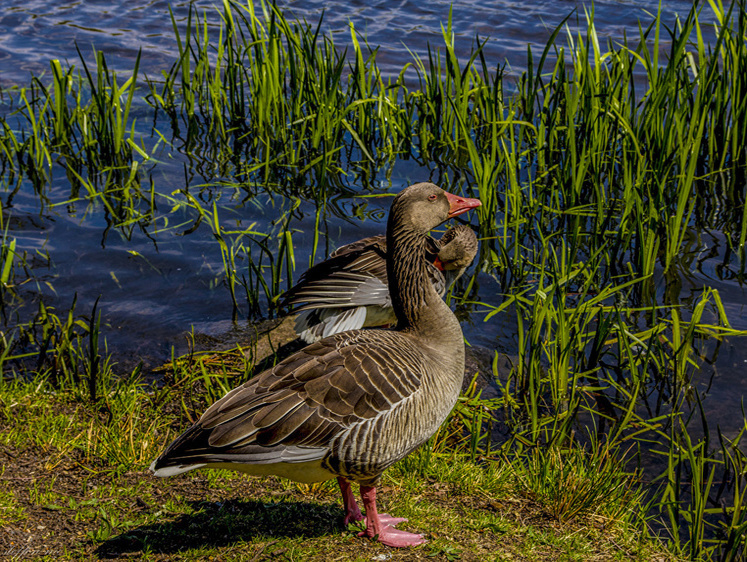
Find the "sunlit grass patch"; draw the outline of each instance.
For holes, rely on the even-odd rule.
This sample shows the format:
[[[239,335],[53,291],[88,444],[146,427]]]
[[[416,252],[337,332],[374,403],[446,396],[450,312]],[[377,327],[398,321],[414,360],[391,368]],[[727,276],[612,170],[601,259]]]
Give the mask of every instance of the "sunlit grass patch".
[[[639,515],[630,509],[642,509],[646,503],[636,475],[626,473],[623,463],[603,446],[598,445],[591,453],[578,446],[565,447],[553,446],[531,451],[525,467],[515,473],[517,489],[539,505],[544,512],[561,522],[577,519],[589,522],[598,527],[603,527],[629,521]]]
[[[116,386],[95,405],[77,402],[71,389],[55,390],[48,384],[34,384],[35,392],[23,394],[20,389],[24,384],[16,381],[2,383],[3,390],[11,390],[0,394],[0,416],[8,429],[0,432],[0,440],[17,447],[35,446],[50,452],[45,465],[51,470],[67,456],[72,455],[92,468],[100,467],[106,470],[126,470],[146,464],[162,449],[168,436],[167,423],[158,414],[158,409],[152,407],[148,394],[129,387],[121,388]],[[160,429],[165,430],[162,439],[157,436]]]
[[[333,552],[352,560],[388,554],[408,560],[407,553],[396,554],[376,543],[357,538],[357,528],[341,528],[342,509],[335,481],[302,486],[279,478],[259,478],[222,470],[203,470],[168,479],[157,479],[145,470],[149,461],[142,449],[129,446],[134,437],[128,420],[137,412],[146,420],[158,419],[164,426],[177,427],[188,424],[179,393],[155,394],[152,389],[120,380],[100,396],[98,404],[108,404],[108,409],[96,409],[82,403],[77,410],[70,410],[72,395],[67,388],[41,394],[33,384],[18,382],[0,387],[3,404],[23,404],[22,415],[6,417],[5,446],[26,466],[33,466],[34,479],[19,480],[14,505],[43,526],[54,527],[54,520],[75,529],[77,534],[59,536],[73,558],[105,553],[164,553],[184,559],[226,555],[252,557],[262,550],[272,555],[286,553],[308,560],[327,560]],[[385,473],[379,490],[382,509],[410,518],[406,528],[426,533],[430,542],[411,556],[469,560],[524,556],[542,551],[560,557],[573,546],[578,560],[593,560],[601,552],[611,556],[615,544],[634,545],[636,533],[618,536],[613,525],[604,530],[614,539],[600,543],[596,525],[580,534],[578,520],[570,525],[554,520],[552,532],[541,530],[551,519],[517,488],[518,474],[526,475],[527,465],[504,458],[470,460],[469,448],[448,453],[436,439]],[[38,418],[53,419],[67,417],[71,439]],[[47,432],[45,438],[32,439],[34,427]],[[29,430],[10,440],[20,426]],[[205,375],[196,369],[191,375],[197,380]],[[109,452],[119,444],[119,454]]]

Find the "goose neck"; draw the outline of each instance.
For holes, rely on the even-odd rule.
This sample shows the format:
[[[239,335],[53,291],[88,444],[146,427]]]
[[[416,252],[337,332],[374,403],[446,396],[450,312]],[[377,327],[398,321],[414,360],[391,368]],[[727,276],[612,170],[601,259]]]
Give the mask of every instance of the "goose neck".
[[[398,330],[413,328],[421,331],[429,328],[430,324],[437,324],[440,308],[447,308],[436,292],[428,276],[425,255],[426,235],[404,225],[395,225],[388,229],[387,247],[390,256],[387,262],[388,278],[393,281],[389,283],[392,304],[398,321]]]

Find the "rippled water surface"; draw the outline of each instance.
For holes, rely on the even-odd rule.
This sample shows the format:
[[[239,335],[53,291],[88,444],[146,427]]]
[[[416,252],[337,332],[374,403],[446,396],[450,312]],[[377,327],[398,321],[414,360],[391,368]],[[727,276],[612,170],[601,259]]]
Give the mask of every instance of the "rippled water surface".
[[[18,193],[13,200],[11,228],[22,250],[47,249],[52,260],[47,269],[38,271],[54,288],[39,286],[52,303],[65,310],[77,294],[79,308],[85,312],[99,296],[107,327],[104,334],[111,350],[119,357],[142,358],[152,365],[169,358],[173,344],[184,350],[184,332],[194,325],[195,331],[218,335],[231,329],[231,304],[227,291],[213,282],[221,261],[210,232],[203,228],[188,236],[159,236],[157,243],[136,231],[130,240],[116,232],[105,233],[106,222],[102,216],[84,215],[81,209],[58,207],[39,216],[39,203],[33,194]],[[323,29],[332,34],[337,45],[344,48],[350,41],[350,23],[374,46],[380,46],[377,61],[382,70],[395,74],[416,54],[425,54],[429,43],[439,46],[450,11],[458,50],[468,55],[477,37],[486,40],[485,55],[493,66],[507,65],[508,72],[518,75],[526,61],[527,44],[541,49],[556,26],[568,15],[571,27],[592,4],[567,0],[474,2],[362,0],[344,2],[305,0],[277,2],[286,14],[316,23],[323,14]],[[105,52],[110,68],[129,73],[138,54],[142,50],[141,74],[155,77],[175,63],[178,53],[167,2],[132,0],[126,3],[96,0],[63,3],[31,0],[4,8],[0,14],[0,86],[28,85],[30,76],[48,74],[50,58],[79,65],[78,47],[86,58],[95,49]],[[650,22],[658,1],[594,2],[595,20],[599,36],[617,39],[638,34],[638,21]],[[742,287],[718,278],[718,259],[702,257],[698,273],[683,281],[683,299],[699,293],[705,279],[719,288],[735,328],[747,328]],[[740,373],[746,359],[726,342],[711,370],[716,377],[728,376],[732,390],[746,394]],[[509,326],[504,333],[487,332],[478,318],[464,324],[469,340],[493,349],[512,339]],[[334,223],[329,242],[334,246],[384,230],[383,223],[368,221],[355,230],[343,223]],[[161,165],[156,180],[163,192],[181,187],[186,178],[179,162]],[[245,218],[268,223],[277,213],[280,202],[267,200],[264,209],[252,208]],[[664,22],[673,23],[675,14],[686,14],[691,5],[688,1],[663,1]],[[212,1],[196,1],[191,4],[217,25],[221,18]],[[178,26],[183,29],[190,7],[189,2],[175,2],[170,5]],[[307,264],[311,239],[297,236],[296,263]],[[397,168],[392,185],[401,186],[417,175],[418,169]],[[481,298],[487,299],[499,288],[488,276],[481,280]],[[136,108],[143,123],[149,119],[147,108]],[[718,239],[706,238],[704,246],[721,244]],[[693,250],[707,256],[702,246]],[[66,190],[62,177],[59,190]]]
[[[521,69],[525,63],[527,44],[543,46],[553,29],[570,14],[570,24],[592,7],[591,3],[568,0],[469,2],[464,0],[420,2],[414,1],[364,1],[344,2],[303,0],[277,3],[287,14],[316,23],[323,14],[324,29],[331,33],[340,47],[349,44],[349,23],[366,36],[371,46],[380,46],[378,61],[382,69],[397,72],[412,58],[408,50],[421,54],[425,52],[427,44],[441,45],[441,28],[448,20],[450,10],[458,47],[467,53],[476,35],[488,41],[486,51],[495,64],[509,63],[511,68]],[[85,53],[93,47],[105,52],[111,68],[130,71],[139,49],[144,53],[143,71],[156,75],[173,64],[177,52],[169,12],[170,4],[177,22],[183,26],[191,4],[215,24],[220,21],[215,2],[200,0],[194,2],[132,1],[124,3],[99,0],[57,3],[40,0],[31,0],[4,8],[0,17],[0,79],[2,84],[26,84],[31,73],[37,75],[49,71],[49,59],[77,61],[76,45]],[[658,5],[656,1],[628,0],[615,2],[596,2],[594,7],[596,23],[600,37],[619,38],[637,33],[638,21],[649,22]],[[692,3],[679,0],[664,0],[665,21],[673,22],[675,14],[686,14]]]

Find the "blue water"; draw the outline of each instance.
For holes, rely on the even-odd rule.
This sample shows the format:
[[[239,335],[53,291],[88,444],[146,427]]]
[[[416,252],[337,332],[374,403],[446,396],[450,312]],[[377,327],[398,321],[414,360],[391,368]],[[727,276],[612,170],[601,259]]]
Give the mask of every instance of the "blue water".
[[[520,71],[525,63],[527,45],[541,48],[557,25],[570,15],[569,25],[574,30],[577,17],[583,21],[585,11],[591,10],[591,3],[566,0],[473,2],[465,0],[420,2],[391,0],[339,2],[327,0],[278,1],[278,6],[286,13],[315,24],[324,13],[323,29],[334,37],[335,43],[342,47],[350,44],[350,23],[374,46],[380,47],[377,60],[382,69],[395,73],[412,60],[409,50],[421,55],[425,54],[427,44],[442,45],[442,26],[446,26],[451,9],[453,31],[457,47],[463,53],[468,53],[476,36],[487,40],[486,51],[488,58],[498,66],[508,62],[509,68]],[[45,0],[31,0],[26,2],[16,2],[0,14],[0,85],[26,84],[30,74],[39,75],[49,71],[49,60],[56,59],[77,63],[76,45],[87,55],[93,48],[105,52],[111,68],[129,72],[139,50],[143,52],[142,71],[155,76],[174,63],[177,52],[167,1],[132,0],[126,3],[98,0],[53,3]],[[595,21],[600,38],[621,39],[625,34],[635,37],[639,20],[649,22],[659,3],[647,0],[602,1],[594,3]],[[191,5],[216,26],[220,18],[214,1],[196,0],[192,2],[172,2],[171,7],[178,25],[183,29]],[[665,23],[673,24],[675,15],[686,15],[692,3],[680,0],[664,0],[662,9]],[[710,21],[706,8],[702,22]]]

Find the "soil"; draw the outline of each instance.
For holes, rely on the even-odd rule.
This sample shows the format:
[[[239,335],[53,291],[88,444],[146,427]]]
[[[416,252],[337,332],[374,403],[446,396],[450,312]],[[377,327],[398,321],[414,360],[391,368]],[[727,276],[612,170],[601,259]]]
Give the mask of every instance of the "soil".
[[[0,477],[0,485],[8,484],[14,491],[17,506],[25,511],[25,518],[0,529],[0,559],[24,560],[41,558],[115,560],[140,558],[147,554],[148,560],[200,559],[200,550],[212,559],[274,560],[297,559],[285,556],[288,547],[278,546],[279,538],[311,539],[315,537],[324,539],[314,560],[350,560],[363,554],[370,560],[451,560],[428,550],[394,550],[354,536],[356,532],[342,527],[343,511],[335,488],[308,493],[290,489],[277,478],[233,478],[229,485],[214,486],[214,479],[198,472],[191,476],[161,480],[146,472],[130,472],[120,475],[93,472],[74,459],[68,457],[51,471],[48,467],[49,454],[37,448],[23,450],[4,448],[0,455],[5,471]],[[433,504],[455,505],[496,511],[513,510],[517,507],[475,497],[452,498],[446,485],[436,484],[426,494]],[[111,536],[105,536],[104,511],[93,517],[82,516],[83,510],[68,508],[69,502],[81,505],[100,497],[96,490],[138,490],[135,494],[125,493],[101,502],[103,508],[110,508],[115,500],[120,512],[112,518]],[[33,500],[34,490],[47,488],[51,483],[58,498],[54,505],[46,505]],[[479,548],[486,554],[495,552],[500,535],[486,538]],[[187,513],[169,512],[169,504],[177,501],[186,503],[192,509]],[[138,517],[162,512],[157,522],[138,523]],[[481,557],[471,553],[460,560],[476,560]],[[383,487],[381,494],[395,493],[391,488]]]

